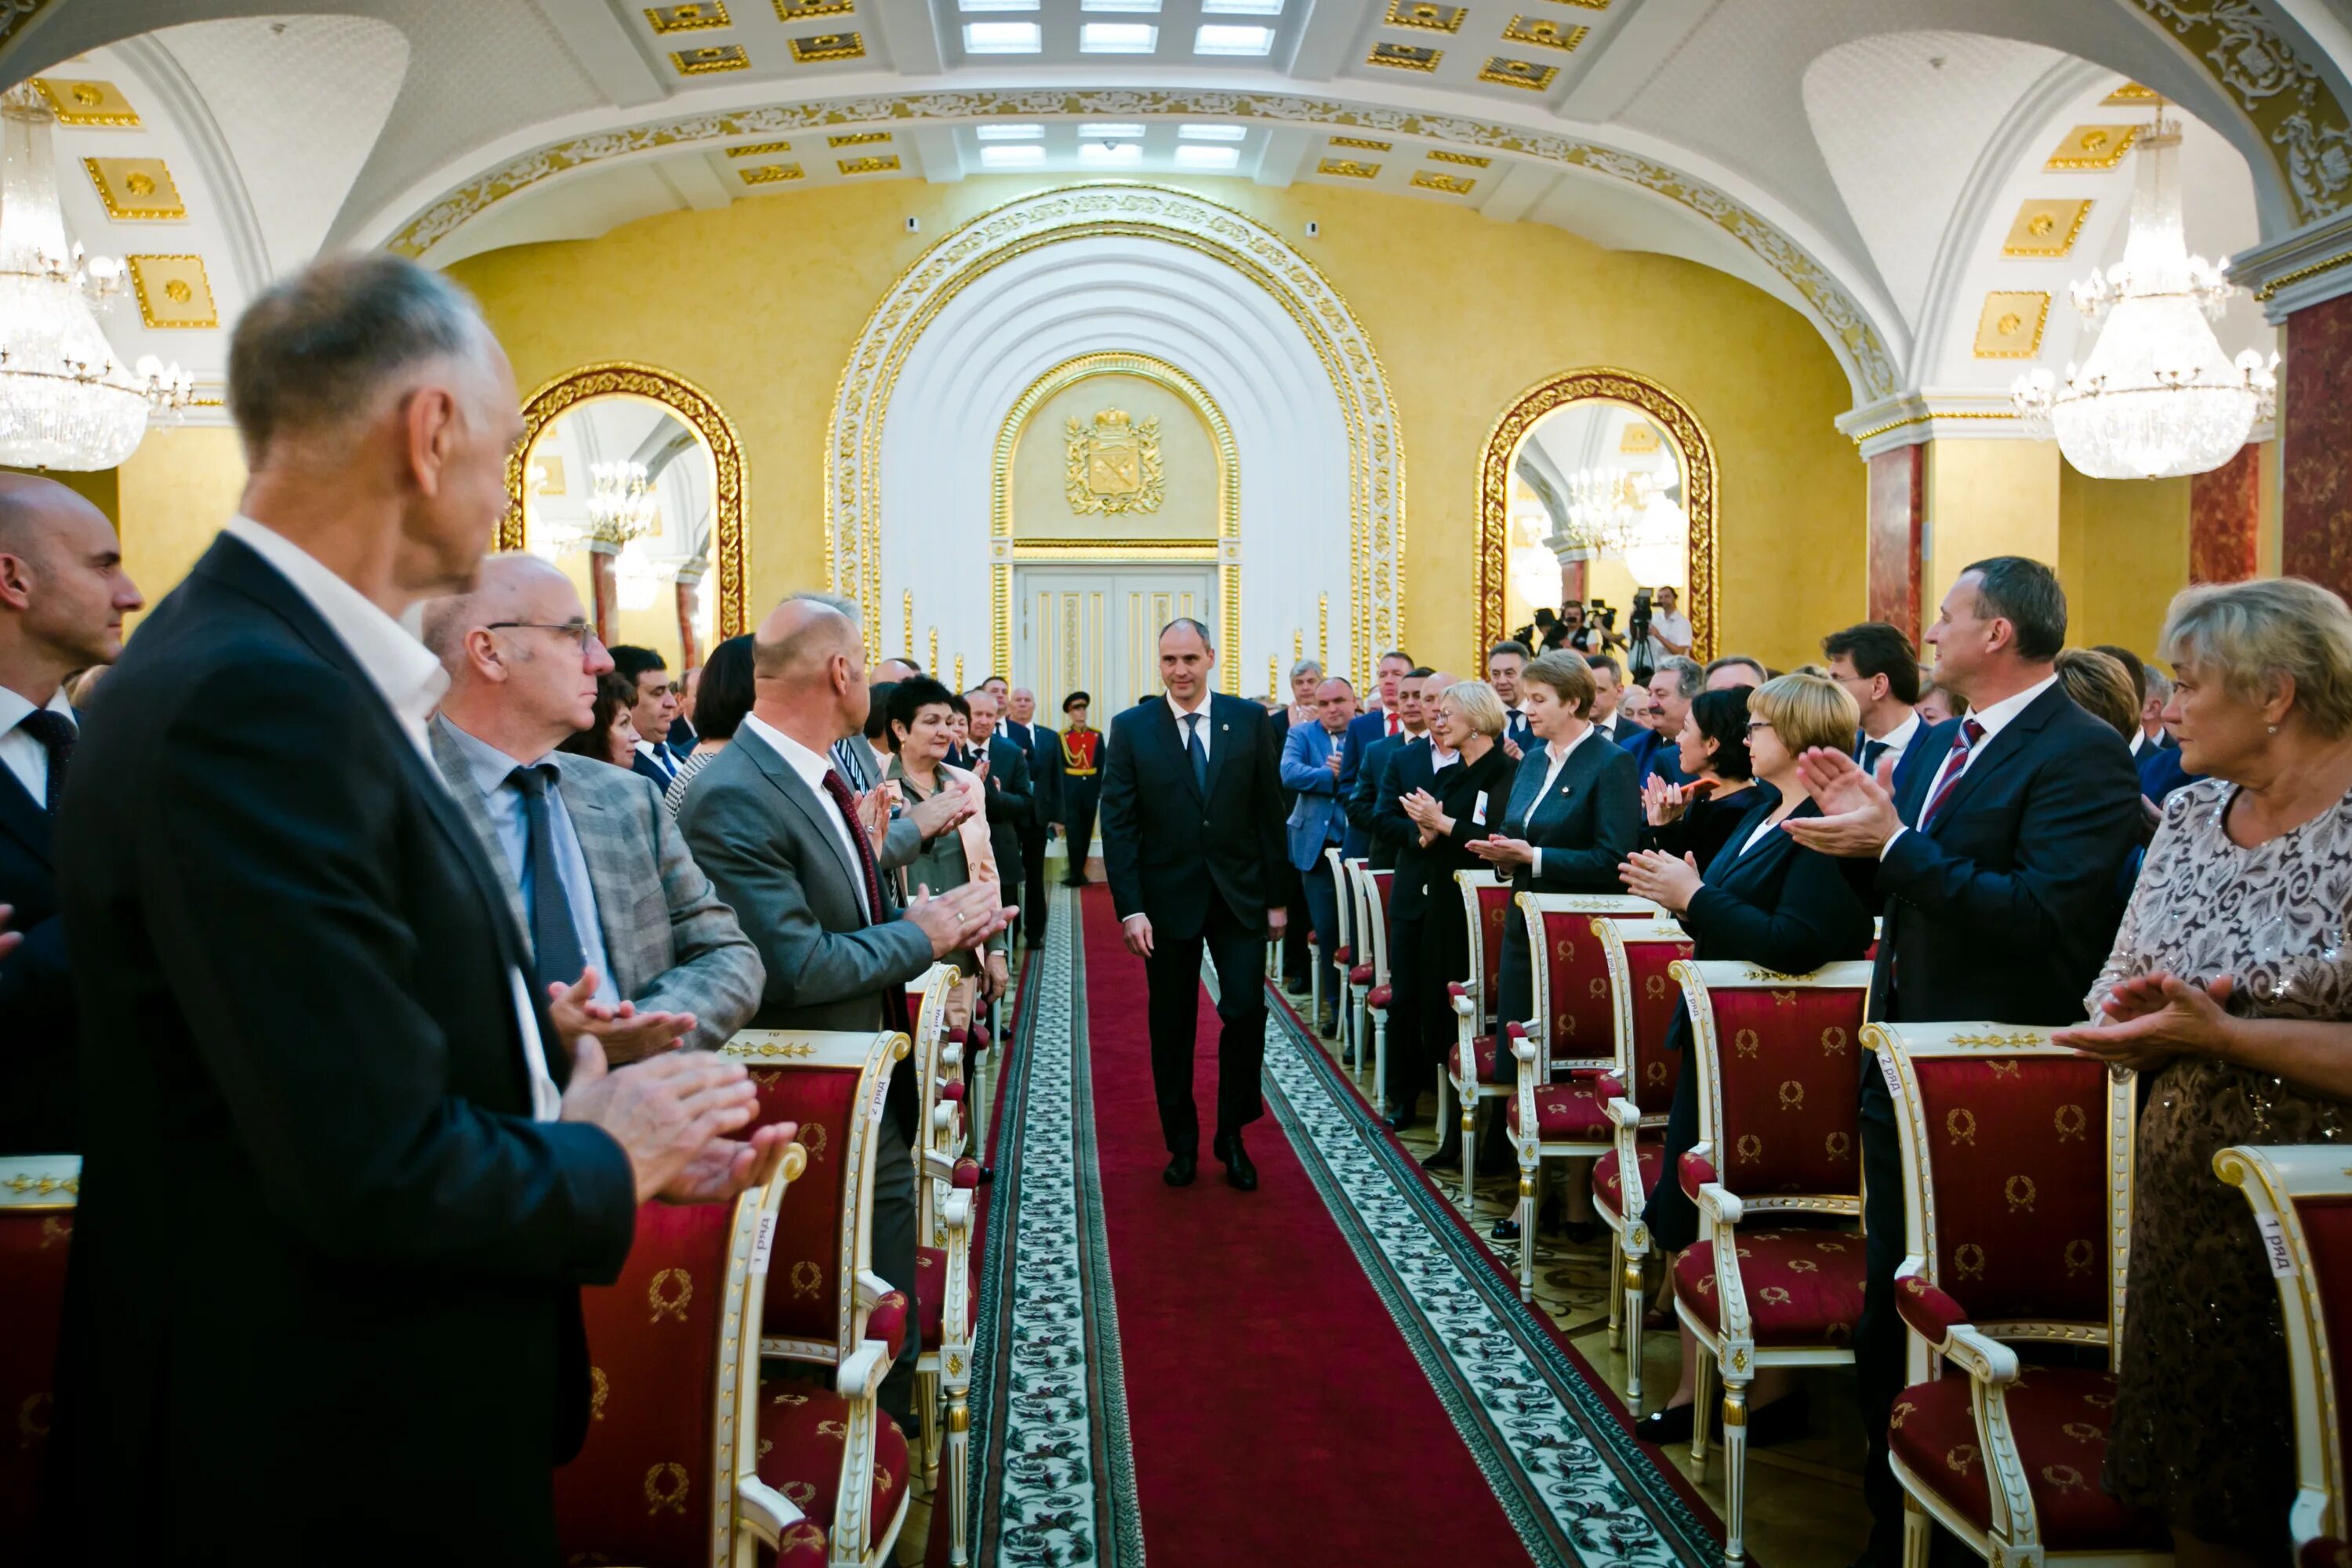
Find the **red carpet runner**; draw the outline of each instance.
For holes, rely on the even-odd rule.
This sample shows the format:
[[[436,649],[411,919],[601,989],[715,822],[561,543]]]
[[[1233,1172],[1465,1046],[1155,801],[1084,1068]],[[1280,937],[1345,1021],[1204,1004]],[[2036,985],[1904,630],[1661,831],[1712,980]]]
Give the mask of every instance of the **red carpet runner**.
[[[1203,1121],[1200,1179],[1188,1190],[1168,1188],[1150,1066],[1143,964],[1126,952],[1106,891],[1093,888],[1084,896],[1086,987],[1099,1167],[1143,1538],[1154,1568],[1374,1563],[1393,1560],[1403,1542],[1481,1568],[1530,1559],[1403,1339],[1271,1115],[1252,1125],[1246,1142],[1262,1180],[1256,1194],[1233,1192],[1206,1145],[1213,1131],[1218,1018],[1202,994],[1195,1085]]]

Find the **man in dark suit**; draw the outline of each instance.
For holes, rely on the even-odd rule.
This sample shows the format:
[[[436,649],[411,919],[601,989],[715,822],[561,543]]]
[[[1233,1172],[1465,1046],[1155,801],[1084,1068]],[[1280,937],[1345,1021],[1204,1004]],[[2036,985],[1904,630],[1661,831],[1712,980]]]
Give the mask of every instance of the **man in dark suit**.
[[[667,739],[678,712],[678,704],[662,655],[651,649],[632,645],[615,645],[608,650],[614,661],[614,672],[634,687],[637,698],[629,711],[639,736],[633,769],[651,780],[665,792],[677,774],[676,759],[667,747]]]
[[[1623,689],[1623,668],[1613,654],[1596,653],[1584,656],[1596,689],[1591,724],[1606,742],[1622,745],[1636,728],[1631,721],[1620,715],[1619,707]]]
[[[1400,726],[1394,734],[1384,734],[1364,748],[1346,796],[1349,827],[1345,852],[1347,858],[1361,855],[1374,869],[1393,869],[1401,843],[1379,820],[1379,792],[1388,763],[1397,751],[1426,736],[1423,700],[1423,684],[1432,672],[1425,667],[1415,667],[1400,679],[1394,704]]]
[[[1916,651],[1901,630],[1885,622],[1864,622],[1832,634],[1821,643],[1832,677],[1856,700],[1862,718],[1853,753],[1864,773],[1875,775],[1882,759],[1894,762],[1897,791],[1909,776],[1909,767],[1925,755],[1916,744],[1925,726],[1916,711],[1920,675]]]
[[[1031,818],[1021,834],[1022,864],[1024,876],[1020,924],[1024,944],[1034,947],[1043,944],[1047,917],[1045,859],[1053,823],[1059,819],[1060,736],[1052,728],[1035,722],[1036,700],[1034,691],[1025,688],[1010,689],[1005,736],[1021,748],[1027,762],[1032,788]]]
[[[999,698],[984,686],[964,695],[971,709],[971,734],[973,750],[986,760],[987,814],[1001,886],[1009,903],[1019,897],[1025,881],[1023,837],[1034,816],[1034,793],[1025,752],[1000,732]]]
[[[1937,726],[1918,742],[1923,759],[1896,795],[1886,762],[1874,779],[1843,752],[1808,752],[1803,777],[1826,816],[1785,824],[1792,837],[1865,868],[1885,910],[1870,997],[1874,1016],[1894,1022],[1979,1019],[2033,1026],[2080,1022],[2085,994],[2110,949],[2124,905],[2120,869],[2140,840],[2139,787],[2125,743],[2112,728],[2076,707],[2056,680],[2053,662],[2065,642],[2066,602],[2053,571],[2024,557],[1997,557],[1967,566],[1948,594],[1927,639],[1938,647],[1937,679],[1969,700],[1969,716]],[[1906,1251],[1902,1170],[1891,1098],[1874,1063],[1863,1064],[1861,1135],[1866,1191],[1867,1299],[1855,1340],[1859,1392],[1871,1447],[1864,1484],[1874,1520],[1868,1564],[1899,1562],[1903,1495],[1887,1465],[1885,1436],[1890,1408],[1903,1384],[1905,1330],[1894,1308],[1894,1273]]]
[[[478,1564],[555,1561],[551,1468],[577,1449],[591,1415],[578,1287],[616,1277],[647,1198],[723,1199],[774,1168],[791,1128],[726,1141],[756,1110],[745,1070],[705,1053],[672,1053],[610,1072],[593,1040],[568,1051],[551,1031],[502,889],[428,758],[425,725],[445,676],[396,618],[417,598],[467,587],[503,508],[505,462],[523,431],[511,372],[468,299],[440,275],[379,252],[334,258],[278,283],[248,306],[231,343],[229,399],[250,467],[241,513],[141,628],[80,741],[58,826],[84,1078],[107,1108],[89,1121],[59,1367],[44,1563],[119,1562],[125,1540],[173,1561],[292,1564],[348,1553]]]
[[[76,1019],[55,865],[53,823],[78,734],[79,720],[62,688],[75,670],[112,663],[121,655],[122,617],[144,603],[121,566],[119,541],[106,517],[80,495],[47,477],[0,473],[0,905],[14,907],[11,923],[21,939],[0,965],[0,1153],[75,1152],[80,1149],[74,1062]]]
[[[1269,903],[1274,870],[1286,856],[1276,759],[1269,715],[1257,703],[1209,691],[1216,655],[1205,625],[1181,618],[1164,627],[1157,642],[1164,697],[1115,717],[1108,738],[1101,805],[1107,879],[1129,950],[1146,961],[1154,1084],[1170,1160],[1164,1174],[1170,1185],[1187,1185],[1195,1175],[1199,1125],[1192,1082],[1203,948],[1218,973],[1221,1032],[1213,1152],[1225,1163],[1229,1184],[1254,1191],[1257,1174],[1243,1146],[1242,1128],[1262,1113],[1261,1078],[1266,1006],[1263,985],[1266,936],[1283,928],[1286,911]]]
[[[1377,742],[1403,733],[1402,688],[1411,670],[1416,668],[1410,655],[1398,648],[1383,654],[1377,667],[1379,700],[1358,714],[1349,723],[1340,744],[1341,770],[1339,780],[1339,797],[1343,802],[1352,800],[1362,780],[1365,759]],[[1370,843],[1364,831],[1353,825],[1352,813],[1343,848],[1344,857],[1351,858],[1367,856]],[[1318,688],[1323,675],[1318,666],[1316,684]]]
[[[1402,1131],[1414,1122],[1421,1090],[1433,1085],[1433,1068],[1445,1043],[1424,1042],[1420,1024],[1422,925],[1429,907],[1426,877],[1418,827],[1402,810],[1401,799],[1417,791],[1432,790],[1438,770],[1458,764],[1458,752],[1437,753],[1433,736],[1425,732],[1400,744],[1384,758],[1375,794],[1373,834],[1397,845],[1389,903],[1390,934],[1388,945],[1392,997],[1388,1012],[1388,1078],[1383,1091],[1391,1110],[1388,1121],[1391,1131]],[[1454,685],[1454,676],[1433,670],[1421,681],[1421,702],[1425,715],[1431,708],[1431,696]]]
[[[1532,656],[1527,645],[1513,638],[1496,644],[1487,652],[1487,679],[1505,707],[1506,725],[1500,741],[1518,754],[1534,742],[1523,708],[1519,677]]]
[[[693,751],[700,737],[693,721],[701,671],[698,666],[688,666],[683,669],[678,685],[677,715],[672,721],[665,740],[674,758],[681,761]]]

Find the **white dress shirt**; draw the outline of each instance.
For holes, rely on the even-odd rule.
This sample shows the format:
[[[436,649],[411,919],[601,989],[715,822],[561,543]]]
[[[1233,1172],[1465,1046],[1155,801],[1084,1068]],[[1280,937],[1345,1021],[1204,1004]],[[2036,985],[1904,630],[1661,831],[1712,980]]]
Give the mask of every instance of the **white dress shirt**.
[[[853,871],[852,881],[858,906],[870,924],[876,921],[860,870],[861,861],[852,832],[863,830],[848,821],[822,783],[827,772],[835,771],[830,756],[812,751],[749,712],[740,722],[779,754],[817,797]]]
[[[31,701],[11,689],[0,687],[0,761],[26,789],[36,806],[46,808],[49,763],[47,747],[21,727],[23,720],[37,710]],[[43,707],[78,724],[78,719],[61,687]]]
[[[1940,761],[1926,794],[1922,797],[1922,809],[1934,801],[1948,777],[1957,778],[1971,767],[1994,739],[2034,700],[2057,681],[2054,673],[2029,688],[1986,708],[1973,710],[1963,721],[1973,719],[1983,732],[1961,757],[1956,773],[1950,755]],[[1881,849],[1882,860],[1907,828],[1898,827]]]
[[[352,655],[416,747],[436,782],[443,778],[432,757],[426,726],[450,679],[437,658],[394,618],[295,543],[265,526],[241,515],[234,518],[222,531],[257,553],[304,598]],[[561,1112],[561,1096],[547,1065],[528,983],[520,967],[509,965],[509,981],[531,1092],[534,1121],[555,1121]]]
[[[1530,822],[1542,802],[1551,792],[1566,762],[1572,752],[1594,736],[1596,728],[1590,723],[1573,741],[1556,748],[1547,742],[1548,765],[1542,787],[1536,796],[1529,811]],[[1537,877],[1541,877],[1543,850],[1538,847],[1534,849],[1530,873]]]
[[[1186,720],[1195,714],[1199,721],[1192,727],[1199,739],[1204,758],[1210,754],[1213,743],[1209,721],[1212,704],[1211,694],[1204,690],[1196,708],[1187,710],[1181,706],[1171,694],[1164,699],[1177,721],[1180,745],[1189,750],[1190,739],[1186,732]]]
[[[659,746],[641,739],[635,744],[635,751],[650,761],[661,773],[666,781],[675,778],[677,769],[675,761],[665,745]]]
[[[1869,736],[1865,731],[1865,746],[1874,742],[1885,747],[1877,760],[1899,765],[1911,744],[1916,740],[1925,726],[1915,710],[1907,715],[1904,721],[1883,736]]]

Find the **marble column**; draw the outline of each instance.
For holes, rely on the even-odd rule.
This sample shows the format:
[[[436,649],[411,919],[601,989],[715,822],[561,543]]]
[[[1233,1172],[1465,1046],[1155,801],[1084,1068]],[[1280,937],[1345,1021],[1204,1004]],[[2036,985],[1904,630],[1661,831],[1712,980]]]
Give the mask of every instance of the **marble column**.
[[[1562,605],[1580,602],[1586,597],[1587,581],[1587,562],[1581,558],[1572,561],[1563,561],[1560,565]]]
[[[2231,460],[2216,469],[2192,476],[2189,484],[2190,525],[2189,577],[2191,584],[2239,582],[2257,575],[2261,488],[2261,445],[2250,442]]]
[[[698,668],[702,664],[706,651],[698,647],[696,630],[698,593],[703,573],[698,567],[690,565],[680,570],[675,580],[675,604],[681,649],[680,671]]]
[[[1916,641],[1921,632],[1922,550],[1926,494],[1926,444],[1911,444],[1882,452],[1867,459],[1867,618],[1892,624]]]
[[[2278,417],[2282,437],[2281,511],[2281,570],[2283,574],[2310,579],[2342,594],[2352,595],[2352,295],[2342,295],[2296,309],[2284,320],[2285,346]]]
[[[615,563],[620,546],[592,539],[587,545],[593,601],[592,615],[597,637],[608,647],[619,639]]]

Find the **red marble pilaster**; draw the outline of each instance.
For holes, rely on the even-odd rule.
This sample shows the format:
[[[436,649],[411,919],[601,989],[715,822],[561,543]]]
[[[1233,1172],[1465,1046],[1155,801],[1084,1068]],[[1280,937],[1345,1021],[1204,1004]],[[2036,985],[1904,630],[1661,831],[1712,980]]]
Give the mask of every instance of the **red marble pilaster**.
[[[2257,573],[2260,506],[2260,445],[2250,443],[2221,468],[2191,477],[2189,490],[2190,529],[2189,572],[2190,583],[2229,583],[2250,579]]]
[[[592,542],[588,552],[593,602],[592,614],[597,637],[608,647],[619,639],[616,583],[614,574],[615,554]]]
[[[2307,578],[2343,595],[2352,591],[2352,296],[2340,296],[2293,312],[2284,324],[2284,361],[2279,421],[2282,437],[2281,514],[2281,570],[2285,575]]]
[[[698,668],[703,662],[703,650],[697,645],[696,624],[700,575],[681,574],[675,581],[675,608],[677,620],[681,652],[680,671]]]
[[[1561,589],[1563,605],[1580,602],[1586,597],[1587,581],[1587,563],[1582,560],[1561,563]]]
[[[1926,445],[1913,444],[1885,451],[1868,459],[1867,510],[1867,618],[1890,623],[1916,640],[1921,632],[1922,560]]]

